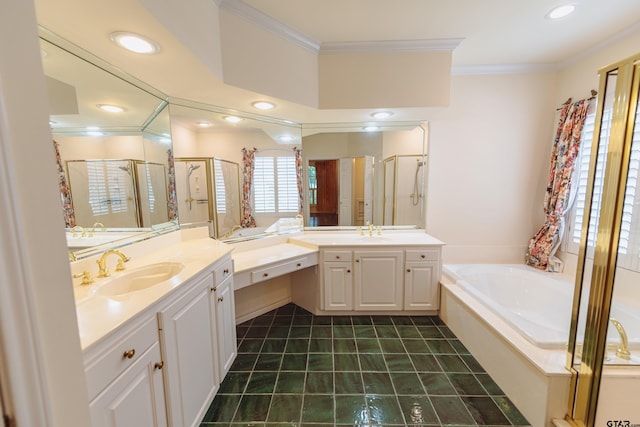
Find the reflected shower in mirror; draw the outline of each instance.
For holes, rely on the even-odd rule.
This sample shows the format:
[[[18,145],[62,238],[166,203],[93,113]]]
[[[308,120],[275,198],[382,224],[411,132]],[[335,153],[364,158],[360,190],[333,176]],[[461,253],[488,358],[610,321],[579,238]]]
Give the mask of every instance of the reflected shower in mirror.
[[[305,223],[314,226],[334,225],[345,226],[360,226],[368,222],[378,225],[408,225],[423,228],[425,223],[424,212],[426,176],[426,144],[425,123],[387,123],[375,131],[363,131],[363,124],[345,124],[303,125],[303,140],[302,149],[305,173]],[[395,201],[396,195],[415,194],[413,202],[402,215],[394,215],[394,206],[401,203]],[[404,163],[397,168],[406,168],[401,175],[396,176],[395,163],[398,159]],[[412,159],[412,164],[404,164],[405,158]],[[408,200],[402,196],[402,203]]]

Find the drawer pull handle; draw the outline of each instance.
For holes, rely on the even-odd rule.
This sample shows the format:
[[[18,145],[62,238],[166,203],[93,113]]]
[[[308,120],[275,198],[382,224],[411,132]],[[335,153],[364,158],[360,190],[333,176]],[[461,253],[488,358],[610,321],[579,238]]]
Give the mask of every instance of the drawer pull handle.
[[[426,255],[422,254],[421,257],[423,259],[427,258],[426,257]]]
[[[267,273],[263,273],[263,277],[268,277],[269,274]]]
[[[224,269],[223,272],[224,274],[228,274],[229,273],[229,269]]]
[[[225,299],[223,297],[219,297],[218,300],[218,302],[221,302]]]
[[[218,287],[212,287],[211,290],[212,292],[216,292],[217,288]]]
[[[160,370],[163,368],[164,362],[162,361],[155,363],[154,368]]]
[[[130,359],[134,357],[135,355],[135,349],[131,349],[126,351],[125,351],[123,355],[123,358],[127,358]]]

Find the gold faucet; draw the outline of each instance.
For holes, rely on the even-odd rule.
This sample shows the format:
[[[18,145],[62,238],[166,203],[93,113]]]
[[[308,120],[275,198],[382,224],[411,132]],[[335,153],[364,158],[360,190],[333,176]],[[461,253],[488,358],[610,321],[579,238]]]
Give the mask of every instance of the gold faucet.
[[[616,350],[616,356],[622,359],[626,360],[630,360],[631,353],[628,348],[628,338],[625,330],[620,322],[613,318],[609,318],[610,322],[614,325],[620,336],[621,341],[619,346]]]
[[[74,274],[73,273],[73,278],[77,278],[82,277],[81,285],[86,285],[90,284],[94,282],[94,280],[89,271],[83,271],[82,273]]]
[[[76,238],[77,236],[78,238],[78,232],[80,232],[81,233],[81,237],[86,237],[87,235],[86,230],[82,227],[78,225],[76,225],[70,230],[72,233],[72,237]]]
[[[116,267],[116,271],[121,271],[125,269],[124,263],[130,260],[124,253],[118,250],[108,250],[102,255],[100,259],[96,261],[99,267],[99,272],[98,277],[102,278],[110,275],[106,265],[106,261],[109,255],[114,254],[120,257]]]
[[[93,237],[94,234],[97,226],[100,226],[100,231],[104,232],[106,230],[105,225],[100,222],[95,222],[90,232],[89,233],[89,237]]]

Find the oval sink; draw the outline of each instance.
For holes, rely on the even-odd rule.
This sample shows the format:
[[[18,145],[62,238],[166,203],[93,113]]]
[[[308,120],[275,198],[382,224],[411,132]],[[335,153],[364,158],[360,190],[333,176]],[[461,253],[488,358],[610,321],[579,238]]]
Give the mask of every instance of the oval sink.
[[[127,271],[107,281],[95,289],[92,295],[113,296],[122,295],[149,288],[158,284],[166,281],[177,275],[184,267],[182,263],[164,262],[141,267]]]

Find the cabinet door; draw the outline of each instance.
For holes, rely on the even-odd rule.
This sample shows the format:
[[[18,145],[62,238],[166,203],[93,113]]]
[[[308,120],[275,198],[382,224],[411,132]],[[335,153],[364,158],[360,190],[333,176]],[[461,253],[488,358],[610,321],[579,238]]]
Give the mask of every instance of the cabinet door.
[[[187,294],[158,315],[161,332],[162,346],[164,354],[168,411],[170,423],[173,427],[190,427],[198,425],[205,414],[217,391],[220,383],[218,376],[217,355],[214,347],[216,332],[212,327],[209,297],[213,276],[209,275],[199,283]]]
[[[352,262],[342,261],[338,262],[323,262],[323,269],[324,310],[353,310],[352,296],[353,292],[352,281]]]
[[[405,273],[405,289],[404,310],[437,310],[439,306],[438,288],[439,262],[407,262]]]
[[[402,274],[403,258],[403,251],[354,251],[355,273],[354,285],[355,293],[355,310],[369,311],[402,310],[403,306],[403,278]]]
[[[211,296],[212,314],[215,313],[211,319],[217,332],[218,368],[218,374],[221,382],[229,370],[237,354],[237,346],[235,316],[235,305],[234,296],[233,277],[231,276],[212,289]]]
[[[166,419],[161,357],[159,344],[156,342],[110,385],[97,396],[90,404],[90,411],[93,427],[119,427],[142,426],[164,427],[168,425]]]

